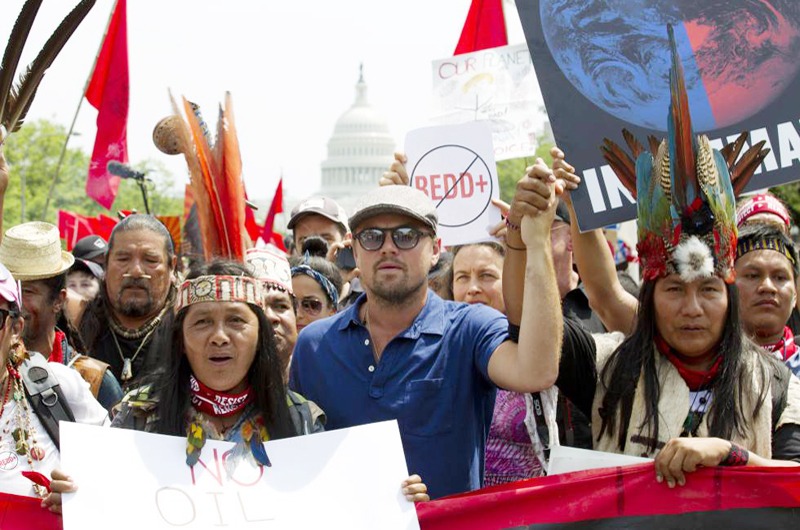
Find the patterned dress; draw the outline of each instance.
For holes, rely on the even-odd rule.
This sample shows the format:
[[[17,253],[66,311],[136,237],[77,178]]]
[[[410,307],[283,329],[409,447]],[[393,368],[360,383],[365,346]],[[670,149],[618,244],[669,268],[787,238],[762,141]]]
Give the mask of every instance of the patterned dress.
[[[543,474],[542,465],[535,453],[528,430],[525,424],[526,412],[525,395],[498,389],[492,423],[486,445],[484,487],[537,477]]]

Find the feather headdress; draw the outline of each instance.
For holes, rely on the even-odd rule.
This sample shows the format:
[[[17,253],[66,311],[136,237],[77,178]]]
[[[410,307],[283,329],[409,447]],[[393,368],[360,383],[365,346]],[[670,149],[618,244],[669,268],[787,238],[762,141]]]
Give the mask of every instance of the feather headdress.
[[[83,0],[70,12],[47,41],[35,59],[20,76],[17,83],[13,82],[22,52],[31,28],[43,0],[28,0],[24,5],[14,25],[0,65],[0,124],[4,128],[0,133],[0,145],[4,140],[6,135],[18,131],[23,122],[45,73],[71,36],[94,5],[95,0]]]
[[[711,148],[707,136],[696,136],[692,128],[684,76],[672,26],[668,26],[672,60],[670,75],[671,102],[668,115],[668,137],[660,142],[654,137],[648,137],[649,151],[628,131],[623,129],[623,136],[633,155],[633,159],[612,141],[605,139],[601,148],[605,158],[622,182],[637,198],[638,214],[638,250],[643,269],[643,278],[650,280],[677,272],[687,281],[715,273],[729,283],[734,281],[733,265],[736,246],[735,197],[746,185],[769,151],[760,141],[739,157],[749,135],[745,132],[721,151]]]
[[[245,227],[245,202],[241,158],[235,125],[231,95],[226,93],[224,106],[220,105],[216,141],[212,141],[210,132],[197,105],[183,99],[184,120],[177,104],[170,94],[174,115],[160,121],[153,133],[154,142],[166,154],[183,153],[189,169],[191,188],[197,209],[204,255],[207,260],[217,257],[243,261],[248,237]]]

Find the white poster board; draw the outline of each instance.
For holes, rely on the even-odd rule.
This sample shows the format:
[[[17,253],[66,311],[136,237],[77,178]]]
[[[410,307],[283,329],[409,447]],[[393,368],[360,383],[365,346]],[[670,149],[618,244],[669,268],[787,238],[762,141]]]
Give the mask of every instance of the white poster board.
[[[407,134],[404,147],[408,160],[406,167],[410,181],[410,185],[426,193],[436,206],[439,219],[439,235],[444,246],[460,245],[492,240],[488,230],[501,220],[500,209],[491,203],[491,198],[499,198],[500,191],[493,151],[491,133],[486,122],[473,122],[468,124],[430,127],[413,130]]]
[[[653,461],[652,459],[613,453],[583,449],[560,445],[552,448],[548,468],[548,475],[564,474],[579,471],[631,465]]]
[[[401,493],[400,484],[408,475],[397,422],[391,421],[317,434],[267,442],[265,447],[273,466],[264,468],[241,462],[231,478],[227,477],[222,461],[233,443],[208,441],[202,451],[200,462],[190,469],[185,462],[186,439],[127,430],[97,427],[61,422],[62,467],[78,485],[78,492],[64,496],[63,519],[65,530],[145,529],[149,530],[219,528],[317,529],[326,528],[415,530],[419,528],[415,508]]]
[[[432,65],[433,83],[433,122],[439,124],[454,124],[475,121],[483,121],[489,125],[493,135],[495,160],[502,160],[534,155],[538,144],[536,134],[542,131],[546,117],[542,111],[544,104],[526,43],[488,49],[434,61]]]

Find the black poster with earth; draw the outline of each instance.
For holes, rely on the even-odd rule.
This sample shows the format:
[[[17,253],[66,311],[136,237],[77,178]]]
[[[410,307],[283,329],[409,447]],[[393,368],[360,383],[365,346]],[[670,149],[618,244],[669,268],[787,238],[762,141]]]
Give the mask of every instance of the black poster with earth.
[[[669,105],[669,76],[670,60],[667,24],[673,24],[686,78],[694,133],[708,135],[713,147],[720,149],[744,131],[750,131],[748,145],[765,139],[771,151],[745,191],[760,189],[800,179],[800,0],[517,0],[517,6],[557,144],[584,181],[573,197],[582,231],[633,219],[637,215],[634,200],[605,163],[600,148],[604,137],[624,146],[621,130],[627,127],[644,145],[649,134],[665,138]]]

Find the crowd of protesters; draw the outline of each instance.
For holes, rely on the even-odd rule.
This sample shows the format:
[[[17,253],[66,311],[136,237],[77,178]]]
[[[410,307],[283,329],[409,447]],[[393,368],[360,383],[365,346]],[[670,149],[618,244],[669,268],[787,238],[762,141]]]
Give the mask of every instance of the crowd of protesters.
[[[602,229],[580,233],[569,193],[582,183],[563,152],[554,147],[552,168],[539,159],[521,175],[511,205],[498,202],[504,220],[487,233],[495,240],[443,249],[436,207],[424,193],[409,186],[404,155],[398,154],[376,188],[361,198],[350,216],[330,197],[310,197],[291,213],[292,251],[288,256],[274,247],[248,249],[243,263],[180,256],[166,227],[152,215],[131,214],[119,221],[107,242],[95,235],[79,241],[70,254],[61,250],[57,227],[36,221],[7,228],[0,242],[0,395],[0,450],[21,463],[0,468],[0,490],[43,498],[43,506],[59,513],[62,493],[76,490],[67,470],[59,469],[59,419],[186,437],[186,464],[196,464],[206,438],[234,442],[238,457],[269,464],[261,442],[397,419],[410,475],[400,486],[408,501],[417,502],[546,474],[550,451],[558,444],[654,458],[657,480],[683,486],[698,466],[742,465],[793,466],[800,462],[800,356],[796,340],[798,259],[789,210],[769,192],[740,200],[737,210],[738,239],[729,250],[703,248],[701,231],[689,251],[711,260],[642,254],[642,281],[619,271]],[[19,473],[29,469],[52,477],[49,490]],[[59,407],[42,406],[54,394]]]

